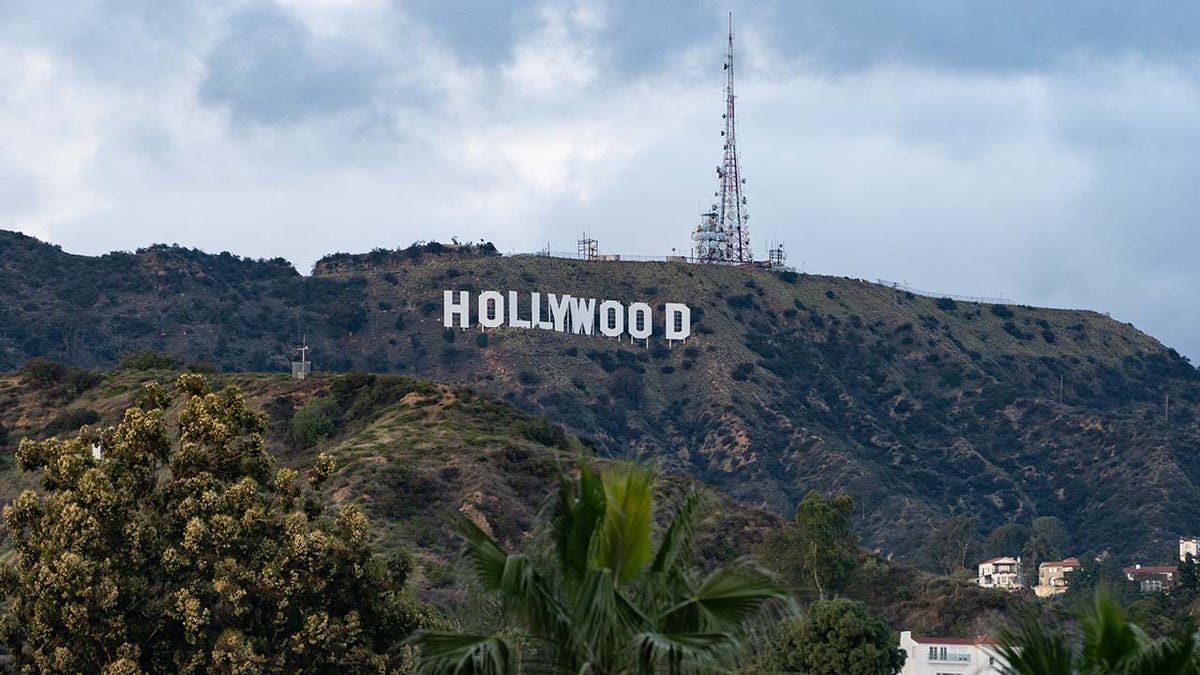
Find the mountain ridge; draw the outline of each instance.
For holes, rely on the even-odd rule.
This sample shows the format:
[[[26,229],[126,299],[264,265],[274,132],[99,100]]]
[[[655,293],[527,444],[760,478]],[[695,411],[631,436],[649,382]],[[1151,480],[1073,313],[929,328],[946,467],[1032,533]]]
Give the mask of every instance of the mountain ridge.
[[[44,356],[81,366],[106,368],[136,349],[149,348],[232,370],[283,370],[306,332],[317,369],[398,372],[469,386],[564,424],[610,456],[637,456],[692,474],[749,504],[787,515],[807,489],[848,492],[856,501],[855,525],[867,547],[911,561],[933,525],[955,513],[976,516],[984,530],[1041,515],[1060,516],[1073,533],[1072,552],[1107,549],[1152,560],[1166,557],[1175,537],[1200,531],[1200,461],[1195,456],[1200,377],[1186,360],[1145,333],[1095,312],[970,303],[925,297],[854,279],[675,263],[589,261],[496,255],[493,248],[434,245],[323,258],[305,278],[283,261],[253,261],[166,246],[72,263],[66,279],[52,279],[53,252],[0,235],[0,287],[14,289],[0,305],[0,365],[11,369],[30,356]],[[443,290],[549,292],[650,303],[683,302],[692,307],[692,336],[672,348],[653,336],[647,347],[596,337],[525,329],[447,330],[441,325]],[[1162,420],[1163,396],[1170,397],[1170,419]]]

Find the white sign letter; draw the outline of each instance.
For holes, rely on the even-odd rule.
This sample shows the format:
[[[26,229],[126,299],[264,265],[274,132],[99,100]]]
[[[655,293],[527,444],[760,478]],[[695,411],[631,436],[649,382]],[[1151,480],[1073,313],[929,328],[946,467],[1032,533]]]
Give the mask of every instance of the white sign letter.
[[[559,297],[552,293],[547,295],[553,321],[553,329],[558,332],[566,332],[566,321],[572,297],[568,294]]]
[[[497,291],[484,291],[478,295],[478,318],[481,325],[486,328],[498,328],[504,323],[504,297]]]
[[[600,330],[602,334],[608,337],[619,337],[624,331],[624,309],[619,301],[607,300],[600,303]]]
[[[555,328],[554,323],[548,320],[543,320],[541,317],[542,304],[540,292],[531,292],[531,323],[533,327],[545,330],[550,330]]]
[[[595,299],[572,298],[568,296],[570,304],[570,314],[573,332],[577,334],[585,334],[589,335],[593,334],[595,317]]]
[[[531,328],[531,322],[527,320],[522,320],[518,318],[519,311],[518,296],[517,291],[508,291],[508,298],[509,307],[508,312],[508,322],[509,326],[517,328]]]
[[[445,289],[443,299],[443,321],[444,327],[449,328],[457,327],[468,328],[470,324],[469,319],[469,293],[465,291],[458,291],[458,301],[453,300],[455,292]]]
[[[628,310],[628,331],[632,338],[637,339],[644,339],[649,337],[652,332],[652,309],[647,303],[632,303]]]
[[[690,308],[686,305],[679,303],[671,303],[667,302],[665,306],[666,323],[665,330],[665,337],[669,340],[683,340],[690,336]]]

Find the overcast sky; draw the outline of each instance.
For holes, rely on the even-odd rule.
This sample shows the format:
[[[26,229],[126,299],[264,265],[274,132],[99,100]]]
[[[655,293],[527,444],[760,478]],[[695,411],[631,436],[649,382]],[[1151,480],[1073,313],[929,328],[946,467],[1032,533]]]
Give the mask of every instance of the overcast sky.
[[[659,255],[686,248],[700,207],[711,202],[721,152],[725,12],[734,10],[739,66],[740,143],[756,254],[764,258],[769,240],[785,241],[790,263],[811,272],[897,280],[928,290],[1108,312],[1200,360],[1199,264],[1200,88],[1200,3],[1036,2],[1025,0],[872,0],[676,3],[324,0],[229,1],[141,0],[0,0],[0,228],[18,230],[86,255],[167,242],[254,257],[287,257],[305,274],[323,253],[403,246],[418,240],[493,240],[502,251],[573,250],[580,231],[592,232],[605,252]]]

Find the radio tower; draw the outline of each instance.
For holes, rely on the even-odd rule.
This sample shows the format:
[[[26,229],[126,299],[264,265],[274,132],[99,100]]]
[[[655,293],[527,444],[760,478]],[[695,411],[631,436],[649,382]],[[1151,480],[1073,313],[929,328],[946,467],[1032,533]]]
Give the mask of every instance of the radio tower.
[[[740,172],[737,149],[734,80],[734,64],[732,14],[730,12],[727,53],[724,68],[727,76],[726,93],[725,129],[721,132],[724,139],[724,156],[723,165],[717,168],[720,190],[714,194],[720,202],[713,205],[709,212],[701,215],[701,221],[694,230],[695,252],[697,262],[737,264],[753,262],[753,252],[750,244],[746,198],[743,192],[745,181]]]

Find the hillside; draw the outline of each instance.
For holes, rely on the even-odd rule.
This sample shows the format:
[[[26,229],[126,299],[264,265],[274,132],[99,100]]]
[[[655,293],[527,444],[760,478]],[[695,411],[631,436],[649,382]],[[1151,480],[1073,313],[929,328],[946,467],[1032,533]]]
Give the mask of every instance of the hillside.
[[[1149,336],[1095,312],[981,305],[918,297],[860,280],[669,263],[588,262],[536,257],[503,258],[479,250],[447,249],[332,256],[318,263],[313,277],[302,277],[281,261],[251,261],[169,247],[94,258],[75,257],[25,237],[4,233],[0,240],[0,364],[10,368],[37,354],[84,366],[110,366],[125,354],[143,346],[231,369],[282,369],[305,331],[319,370],[363,369],[406,373],[471,387],[551,418],[595,442],[602,455],[647,457],[721,488],[742,502],[787,515],[806,490],[846,491],[856,499],[856,527],[869,548],[910,559],[933,525],[956,512],[975,515],[986,530],[1005,522],[1053,514],[1068,523],[1076,550],[1109,548],[1119,555],[1169,560],[1175,536],[1200,531],[1200,464],[1196,418],[1200,381],[1196,368]],[[652,303],[683,302],[693,307],[693,336],[673,349],[655,337],[648,348],[597,336],[502,328],[485,333],[442,330],[443,289],[539,291]],[[1169,424],[1162,416],[1164,394],[1171,396]]]
[[[536,538],[561,467],[569,470],[580,457],[598,462],[582,444],[545,419],[530,416],[501,401],[462,388],[403,377],[352,373],[340,376],[316,376],[300,383],[278,374],[208,375],[214,388],[232,384],[243,388],[252,407],[268,413],[267,446],[281,464],[307,470],[322,451],[333,455],[338,468],[323,491],[329,500],[361,504],[370,517],[381,553],[404,551],[411,555],[417,592],[452,618],[476,622],[467,577],[458,563],[454,521],[459,513],[472,519],[508,548],[528,549]],[[47,366],[0,378],[0,425],[11,431],[0,443],[0,503],[9,503],[23,488],[37,489],[36,475],[17,472],[11,455],[19,438],[71,434],[77,422],[105,425],[115,424],[147,382],[157,382],[171,392],[175,371],[121,371],[100,375]],[[862,566],[845,591],[863,600],[895,626],[944,633],[973,634],[992,628],[997,618],[1015,610],[1016,597],[878,560]],[[709,567],[751,553],[767,533],[783,526],[781,519],[736,503],[700,485],[705,497],[697,526],[699,564]],[[664,519],[694,481],[685,475],[663,476],[657,507]],[[0,557],[7,550],[0,525]]]

